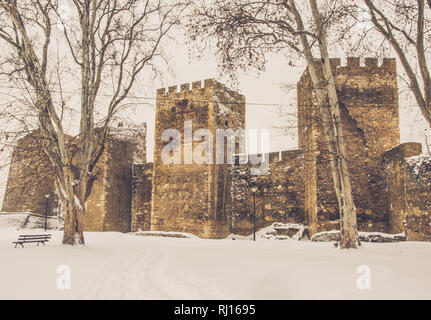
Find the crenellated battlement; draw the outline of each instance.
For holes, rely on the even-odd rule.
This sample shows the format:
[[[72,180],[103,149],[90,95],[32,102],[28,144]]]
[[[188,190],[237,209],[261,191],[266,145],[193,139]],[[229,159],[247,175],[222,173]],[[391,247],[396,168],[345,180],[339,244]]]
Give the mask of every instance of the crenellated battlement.
[[[268,157],[271,164],[275,162],[284,161],[301,156],[302,156],[303,152],[304,151],[300,149],[296,149],[294,150],[284,150],[280,151],[270,152],[266,154],[259,153],[257,154],[234,154],[233,157],[233,162],[236,166],[237,165],[246,160],[250,157],[262,158],[263,157]]]
[[[157,96],[162,95],[168,96],[169,95],[177,94],[196,91],[199,90],[203,90],[216,87],[217,86],[223,87],[223,84],[220,83],[213,79],[207,79],[203,81],[203,87],[202,85],[202,81],[195,81],[191,83],[185,83],[180,85],[178,91],[178,87],[177,85],[168,87],[169,88],[161,88],[157,90]]]
[[[362,65],[360,57],[347,57],[347,61],[346,65],[341,65],[341,58],[331,58],[331,65],[337,69],[337,73],[354,73],[360,71],[368,73],[383,73],[396,74],[396,58],[383,58],[382,64],[380,66],[377,58],[371,58],[369,57],[364,59],[364,63]]]
[[[157,98],[161,100],[176,99],[184,99],[185,96],[190,95],[197,97],[201,96],[205,96],[215,92],[228,92],[231,97],[236,101],[243,103],[245,103],[245,96],[235,91],[230,89],[223,84],[219,82],[214,79],[205,79],[202,86],[202,81],[196,81],[189,83],[185,83],[178,86],[177,85],[166,88],[161,88],[157,90]]]
[[[345,64],[342,64],[342,60],[339,58],[330,58],[330,61],[333,73],[344,76],[348,75],[353,76],[365,76],[375,74],[381,75],[385,77],[396,78],[397,72],[397,66],[395,58],[384,58],[380,66],[378,59],[369,57],[364,59],[362,63],[361,58],[357,57],[347,57]],[[307,70],[301,77],[299,82],[302,83],[310,81]]]

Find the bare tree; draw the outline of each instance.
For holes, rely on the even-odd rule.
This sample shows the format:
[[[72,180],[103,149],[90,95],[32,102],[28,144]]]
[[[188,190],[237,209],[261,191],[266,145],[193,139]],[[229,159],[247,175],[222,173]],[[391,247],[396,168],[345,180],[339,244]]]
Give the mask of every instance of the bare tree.
[[[352,7],[339,1],[326,1],[319,7],[316,0],[311,0],[298,6],[295,0],[269,0],[263,1],[229,0],[221,0],[211,4],[204,3],[196,9],[189,24],[191,39],[195,40],[207,36],[215,38],[222,70],[232,75],[239,69],[247,70],[251,68],[264,69],[266,61],[265,55],[271,52],[286,54],[286,63],[299,56],[307,62],[309,73],[322,119],[324,132],[329,148],[329,154],[333,180],[341,218],[341,248],[357,248],[357,231],[356,210],[353,199],[349,174],[346,159],[346,153],[341,125],[339,105],[333,72],[331,68],[327,38],[328,29],[334,24],[342,21]],[[314,233],[317,229],[317,211],[309,218],[310,232]]]
[[[430,29],[431,25],[431,0],[363,0],[371,21],[374,27],[384,38],[395,51],[406,73],[410,89],[414,96],[422,114],[431,127],[431,77],[428,65],[429,64],[431,37]]]
[[[38,126],[41,132],[43,149],[50,161],[56,175],[56,184],[61,203],[65,211],[63,244],[84,244],[82,220],[95,177],[94,170],[103,152],[112,118],[129,94],[139,74],[147,67],[153,67],[154,59],[161,55],[162,43],[174,26],[179,24],[179,19],[187,6],[187,2],[177,1],[166,3],[162,1],[114,0],[74,0],[66,18],[61,7],[65,2],[57,0],[5,0],[0,2],[0,39],[9,46],[11,55],[5,58],[3,64],[8,70],[10,76],[17,74],[24,75],[31,90],[31,98],[38,117]],[[67,48],[69,60],[61,62],[68,64],[70,70],[77,70],[80,76],[67,78],[68,83],[75,81],[80,94],[80,111],[79,134],[71,140],[65,132],[63,115],[64,105],[54,100],[55,90],[61,90],[61,82],[57,82],[54,90],[52,83],[52,65],[57,61],[50,56],[55,25],[62,26],[63,35],[57,44],[57,50]],[[105,111],[104,116],[98,123],[96,118],[97,107]],[[101,101],[102,92],[110,98]]]

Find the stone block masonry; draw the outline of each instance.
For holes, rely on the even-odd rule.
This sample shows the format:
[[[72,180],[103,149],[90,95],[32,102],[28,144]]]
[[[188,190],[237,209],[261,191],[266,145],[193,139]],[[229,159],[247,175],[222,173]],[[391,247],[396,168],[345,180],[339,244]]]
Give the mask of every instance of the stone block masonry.
[[[408,241],[431,241],[431,157],[427,156],[419,156],[421,153],[421,145],[417,143],[405,143],[390,150],[385,153],[386,176],[388,187],[390,202],[390,213],[389,225],[391,232],[395,233],[406,231]]]
[[[39,131],[34,131],[18,141],[11,158],[11,161],[2,209],[3,212],[32,212],[30,213],[45,215],[46,207],[46,199],[45,195],[49,195],[48,202],[48,215],[52,216],[57,214],[58,202],[58,198],[55,192],[55,187],[54,174],[47,157],[41,150],[41,135]]]
[[[406,227],[407,239],[410,241],[431,241],[431,169],[431,156],[415,159],[407,160],[408,170],[408,183],[407,187],[408,213],[406,219]]]
[[[151,206],[153,163],[149,163],[145,164],[137,164],[133,166],[132,183],[132,212],[131,231],[135,232],[139,230],[146,231],[151,229]]]
[[[90,196],[87,202],[87,211],[84,217],[84,227],[85,231],[120,231],[125,232],[130,231],[131,207],[132,167],[133,154],[134,150],[131,141],[120,139],[108,139],[105,148],[106,150],[96,166],[98,173],[98,177],[94,185]]]

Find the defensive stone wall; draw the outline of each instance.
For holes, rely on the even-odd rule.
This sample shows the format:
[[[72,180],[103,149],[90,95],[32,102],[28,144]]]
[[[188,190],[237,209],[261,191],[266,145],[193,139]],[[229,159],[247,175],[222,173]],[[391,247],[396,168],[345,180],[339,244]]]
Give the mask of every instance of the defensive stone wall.
[[[252,163],[242,164],[238,161],[232,166],[231,177],[231,185],[232,213],[231,217],[232,231],[235,234],[247,235],[252,233],[254,221],[254,204],[253,199],[252,186],[257,187],[256,198],[256,227],[259,229],[267,226],[275,222],[285,222],[304,223],[304,196],[303,167],[303,155],[301,150],[293,150],[289,151],[276,152],[268,154],[269,158],[269,170],[266,175],[256,176],[251,174]]]
[[[386,175],[388,186],[390,205],[390,213],[389,226],[393,234],[406,231],[408,241],[431,241],[431,157],[421,155],[421,145],[417,143],[406,143],[385,152]]]

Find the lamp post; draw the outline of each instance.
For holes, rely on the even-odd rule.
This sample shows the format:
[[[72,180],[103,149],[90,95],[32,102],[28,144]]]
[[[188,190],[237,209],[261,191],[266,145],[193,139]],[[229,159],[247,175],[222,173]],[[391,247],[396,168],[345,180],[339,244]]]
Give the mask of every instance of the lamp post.
[[[254,181],[251,186],[251,190],[253,194],[253,241],[256,241],[256,193],[258,189]]]
[[[48,208],[48,201],[50,196],[49,194],[45,194],[46,201],[45,204],[45,219],[44,230],[46,233],[47,229],[47,224]]]

